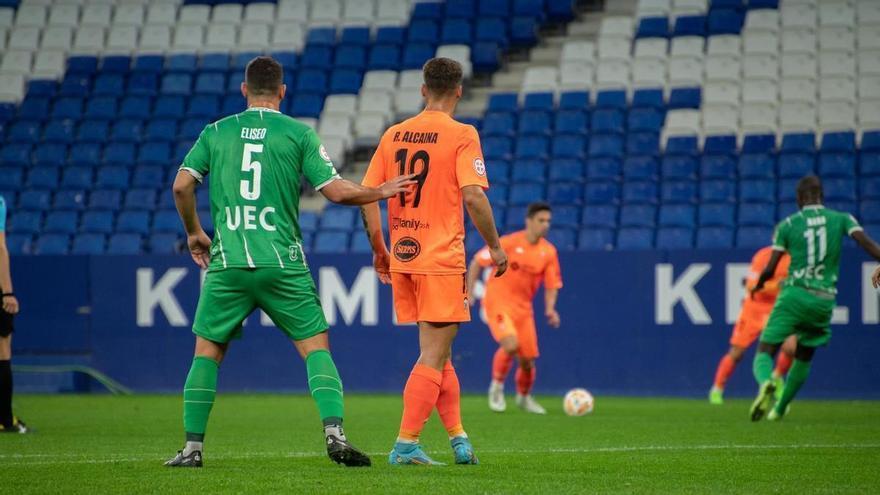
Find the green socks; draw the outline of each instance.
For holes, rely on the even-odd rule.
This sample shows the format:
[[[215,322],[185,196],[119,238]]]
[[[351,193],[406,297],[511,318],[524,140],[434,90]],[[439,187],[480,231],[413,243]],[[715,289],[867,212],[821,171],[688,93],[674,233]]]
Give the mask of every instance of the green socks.
[[[309,387],[311,394],[317,405],[321,419],[325,425],[332,424],[341,425],[344,409],[342,383],[335,365],[329,351],[325,350],[318,350],[310,353],[306,358],[306,364]]]
[[[782,396],[776,406],[777,412],[784,414],[788,405],[792,401],[807,378],[810,372],[812,362],[795,359],[790,370],[784,387],[782,392]]]
[[[771,379],[774,364],[772,356],[768,353],[764,352],[756,352],[753,362],[753,374],[759,386],[764,384],[767,381]]]
[[[183,396],[184,400],[184,429],[186,433],[187,441],[201,442],[204,437],[209,416],[215,399],[218,373],[218,362],[206,357],[196,356],[193,362],[185,383]]]

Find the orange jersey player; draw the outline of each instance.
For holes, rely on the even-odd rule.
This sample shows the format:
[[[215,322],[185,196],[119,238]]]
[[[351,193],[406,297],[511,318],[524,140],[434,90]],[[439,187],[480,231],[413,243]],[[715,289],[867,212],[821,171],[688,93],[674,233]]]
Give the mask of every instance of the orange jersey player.
[[[744,297],[741,310],[730,339],[730,349],[722,358],[717,367],[714,383],[709,396],[711,404],[719,405],[723,403],[723,393],[726,383],[745,352],[761,334],[766,325],[780,290],[782,282],[787,274],[791,257],[787,255],[783,255],[771,280],[765,283],[763,290],[755,293],[754,298]],[[761,272],[767,264],[773,251],[771,247],[763,247],[753,256],[749,272],[745,282],[746,295],[754,288]],[[783,346],[783,351],[779,354],[774,372],[774,379],[781,380],[791,366],[795,343],[794,339]]]
[[[401,323],[418,323],[420,354],[403,391],[404,406],[399,435],[389,458],[391,464],[436,464],[419,446],[420,433],[435,407],[448,433],[457,464],[474,464],[478,462],[461,422],[459,381],[451,362],[451,346],[460,323],[471,320],[465,283],[466,261],[465,257],[463,203],[484,241],[489,245],[500,276],[506,270],[507,258],[501,247],[489,202],[484,192],[488,185],[478,134],[472,126],[459,123],[451,117],[462,94],[462,70],[460,64],[450,59],[435,58],[424,64],[422,94],[426,101],[425,110],[416,116],[391,127],[383,135],[363,181],[364,185],[382,184],[397,177],[413,175],[417,183],[410,192],[388,200],[391,253],[386,246],[381,227],[379,206],[374,203],[363,208],[364,223],[373,250],[375,271],[383,283],[391,283],[397,321]]]
[[[546,410],[529,395],[536,376],[535,360],[539,354],[533,306],[533,299],[540,285],[544,283],[545,303],[545,315],[549,324],[556,329],[560,324],[560,318],[555,306],[559,290],[562,286],[561,272],[556,249],[545,237],[550,227],[552,211],[548,204],[539,202],[528,205],[525,229],[500,238],[502,247],[509,257],[509,269],[505,277],[489,279],[486,285],[483,306],[492,335],[499,345],[493,360],[491,385],[489,391],[489,406],[492,411],[503,412],[506,408],[504,393],[504,383],[512,366],[514,357],[518,357],[519,366],[516,373],[517,403],[524,411],[539,414],[546,414]],[[472,260],[468,274],[469,293],[472,289],[482,269],[494,265],[488,249],[483,249]]]

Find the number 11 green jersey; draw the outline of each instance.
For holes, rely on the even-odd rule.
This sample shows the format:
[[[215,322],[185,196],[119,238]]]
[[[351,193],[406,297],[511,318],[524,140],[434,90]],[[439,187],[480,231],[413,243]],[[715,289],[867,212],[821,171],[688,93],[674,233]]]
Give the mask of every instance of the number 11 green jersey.
[[[837,292],[836,285],[838,277],[843,236],[844,237],[862,229],[856,219],[850,214],[829,209],[819,205],[810,205],[780,222],[775,231],[772,249],[789,252],[791,260],[788,276],[785,281],[785,286],[796,286],[833,295]]]
[[[302,247],[302,237],[298,220],[301,183],[302,175],[318,190],[340,177],[315,132],[305,124],[272,109],[252,107],[244,112],[227,117],[206,126],[180,166],[180,170],[188,172],[200,182],[210,173],[212,177],[209,192],[211,215],[215,228],[209,269],[273,267],[304,272],[308,271]]]

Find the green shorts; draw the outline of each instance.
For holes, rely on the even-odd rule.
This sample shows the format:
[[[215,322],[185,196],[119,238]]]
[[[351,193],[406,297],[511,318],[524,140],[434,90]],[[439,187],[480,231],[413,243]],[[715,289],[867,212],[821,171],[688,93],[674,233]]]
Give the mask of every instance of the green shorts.
[[[786,286],[782,291],[775,304],[768,322],[760,338],[761,343],[780,344],[790,335],[797,334],[798,343],[810,347],[817,347],[826,345],[831,337],[830,324],[835,303],[834,297],[822,297],[806,289],[794,286]]]
[[[326,331],[328,327],[313,280],[309,273],[291,273],[280,268],[230,268],[224,270],[207,272],[201,292],[193,326],[193,333],[213,342],[226,343],[235,338],[241,338],[243,321],[257,308],[262,309],[289,338],[296,341],[305,339]]]

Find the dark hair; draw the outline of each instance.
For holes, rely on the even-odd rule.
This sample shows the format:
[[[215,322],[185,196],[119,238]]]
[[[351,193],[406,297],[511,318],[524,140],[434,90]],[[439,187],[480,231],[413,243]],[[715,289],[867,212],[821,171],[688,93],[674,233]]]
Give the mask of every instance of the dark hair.
[[[532,218],[538,213],[543,211],[552,212],[552,209],[549,203],[541,201],[537,202],[534,202],[528,205],[526,217],[528,218]]]
[[[458,86],[462,83],[463,74],[462,67],[460,63],[452,59],[439,57],[428,60],[423,67],[423,74],[424,82],[428,90],[432,95],[439,96],[445,96],[455,91]]]
[[[796,187],[796,192],[798,201],[801,205],[821,203],[823,198],[823,188],[820,179],[814,175],[808,175],[799,180]]]
[[[245,78],[248,89],[248,94],[254,96],[269,96],[277,93],[282,84],[283,78],[283,70],[281,64],[269,56],[258,56],[253,59],[247,64]]]

